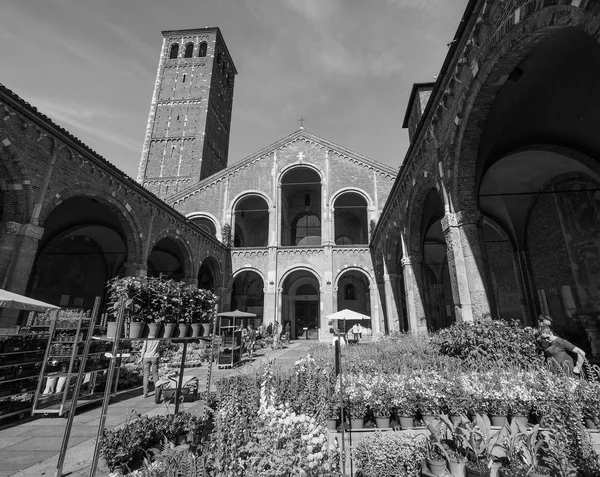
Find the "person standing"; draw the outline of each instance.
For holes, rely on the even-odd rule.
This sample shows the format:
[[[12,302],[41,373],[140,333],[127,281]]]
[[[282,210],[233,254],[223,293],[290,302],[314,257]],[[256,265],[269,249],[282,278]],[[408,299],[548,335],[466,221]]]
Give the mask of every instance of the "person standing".
[[[248,352],[248,358],[252,358],[256,343],[256,332],[254,329],[252,324],[248,324],[248,331],[247,336],[248,344],[247,348]]]
[[[351,330],[351,331],[353,335],[353,340],[355,344],[358,343],[359,339],[359,328],[358,324],[354,324],[354,325]]]
[[[280,338],[281,330],[278,322],[276,320],[273,327],[273,344],[272,348],[273,350],[281,348],[280,347]]]
[[[153,377],[153,383],[155,387],[158,380],[159,380],[158,371],[160,357],[159,346],[161,341],[157,339],[144,341],[140,354],[140,360],[143,366],[143,392],[144,398],[149,397],[149,377],[151,370]]]
[[[285,342],[287,344],[289,344],[290,340],[291,331],[291,327],[289,321],[288,321],[285,326],[284,332]]]
[[[567,370],[575,374],[579,374],[585,358],[585,352],[568,341],[554,335],[553,331],[550,327],[551,320],[546,316],[542,314],[539,329],[539,334],[541,341],[541,345],[550,368],[554,372],[558,372],[559,369],[563,370]],[[576,361],[575,365],[571,354],[576,356]]]

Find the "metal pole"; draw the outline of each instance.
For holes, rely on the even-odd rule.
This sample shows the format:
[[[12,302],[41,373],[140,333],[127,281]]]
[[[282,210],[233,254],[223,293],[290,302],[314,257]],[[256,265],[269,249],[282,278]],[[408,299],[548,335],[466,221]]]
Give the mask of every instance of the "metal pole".
[[[340,365],[339,372],[340,388],[341,430],[341,437],[342,441],[341,445],[342,453],[342,477],[346,477],[345,468],[346,455],[345,450],[345,422],[344,403],[343,382],[342,378],[341,355],[340,334],[338,328],[337,333],[338,338],[335,347],[335,353],[339,355],[339,361]]]
[[[59,459],[57,465],[56,477],[61,477],[73,423],[77,407],[77,403],[83,380],[85,373],[85,368],[89,351],[91,338],[99,311],[100,303],[100,297],[96,297],[86,337],[86,339],[82,355],[80,359],[79,369],[75,386],[73,391],[70,409],[68,414],[68,418],[59,454]],[[78,347],[76,342],[73,347]]]
[[[207,409],[207,405],[210,393],[211,381],[212,377],[213,359],[214,355],[215,335],[218,316],[217,318],[217,305],[215,305],[213,321],[213,331],[211,341],[209,362],[209,366],[207,379],[206,394],[205,401],[202,414],[202,420],[206,419]],[[210,335],[210,329],[209,332]]]
[[[179,404],[180,406],[179,398],[181,391],[183,383],[183,376],[186,358],[187,348],[188,343],[187,339],[184,339],[183,347],[181,364],[180,365],[180,369],[179,380],[178,385],[175,391],[175,408],[174,412],[176,415],[179,411]]]
[[[117,357],[120,345],[120,337],[124,319],[125,305],[125,298],[120,298],[117,316],[117,322],[110,364],[108,371],[102,408],[95,445],[89,477],[95,477],[97,470],[101,443],[107,415],[108,407],[111,395],[112,385],[112,381],[116,364]]]

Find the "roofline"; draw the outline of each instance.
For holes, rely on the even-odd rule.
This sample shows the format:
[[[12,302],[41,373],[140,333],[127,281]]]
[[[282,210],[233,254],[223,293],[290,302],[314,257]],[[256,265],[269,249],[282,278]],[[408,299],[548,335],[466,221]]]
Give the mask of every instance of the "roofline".
[[[191,185],[180,191],[167,199],[172,203],[179,200],[190,192],[202,186],[218,180],[237,168],[243,167],[247,164],[275,150],[296,138],[300,136],[304,136],[312,140],[323,144],[331,148],[347,154],[347,155],[379,169],[381,172],[395,176],[398,174],[398,169],[392,167],[356,153],[344,147],[310,133],[303,129],[299,129],[289,135],[271,144],[233,164],[232,164],[197,183]]]
[[[227,247],[213,236],[209,234],[188,219],[181,213],[145,188],[98,153],[93,150],[79,139],[63,128],[7,87],[0,82],[0,97],[3,103],[12,107],[48,131],[55,137],[79,153],[93,159],[97,166],[106,167],[114,176],[123,181],[125,185],[158,207],[179,218],[188,226],[215,243],[219,247],[226,251]]]
[[[425,125],[430,123],[435,109],[433,105],[438,105],[445,87],[449,83],[451,70],[450,66],[458,60],[455,58],[457,51],[460,52],[464,49],[468,34],[472,29],[476,19],[473,14],[477,9],[481,9],[486,0],[469,0],[459,24],[456,33],[448,51],[436,81],[429,100],[418,124],[413,139],[410,143],[398,175],[391,189],[378,220],[369,243],[371,247],[381,231],[382,224],[382,220],[388,213],[394,197],[404,178],[405,172],[414,152],[423,140]]]
[[[435,84],[435,82],[424,82],[422,83],[414,83],[412,87],[407,106],[402,126],[402,128],[407,128],[413,103],[415,96],[420,88],[425,87],[431,87],[432,91]]]
[[[207,27],[203,28],[192,29],[174,30],[167,30],[161,31],[163,37],[172,36],[182,36],[189,35],[198,34],[206,32],[216,32],[218,38],[220,36],[221,41],[228,56],[232,66],[235,74],[238,74],[237,68],[236,68],[231,55],[228,49],[227,45],[221,32],[219,27]]]

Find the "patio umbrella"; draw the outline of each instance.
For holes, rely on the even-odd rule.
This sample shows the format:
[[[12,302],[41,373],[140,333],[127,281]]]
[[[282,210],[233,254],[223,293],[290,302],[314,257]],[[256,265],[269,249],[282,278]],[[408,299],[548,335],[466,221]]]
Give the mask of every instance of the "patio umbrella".
[[[4,308],[33,311],[42,311],[59,309],[58,306],[53,305],[8,291],[0,288],[0,307]]]
[[[238,318],[252,318],[258,316],[254,313],[244,312],[237,309],[235,309],[237,310],[219,313],[218,312],[217,316],[229,317]]]

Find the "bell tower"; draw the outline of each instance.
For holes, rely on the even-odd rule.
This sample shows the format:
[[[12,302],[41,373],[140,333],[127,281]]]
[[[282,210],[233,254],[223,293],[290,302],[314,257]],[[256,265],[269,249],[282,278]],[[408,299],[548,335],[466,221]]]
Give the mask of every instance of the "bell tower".
[[[163,31],[163,42],[138,174],[137,181],[159,197],[165,199],[183,189],[223,169],[227,166],[234,82],[237,72],[218,27],[202,29]]]

